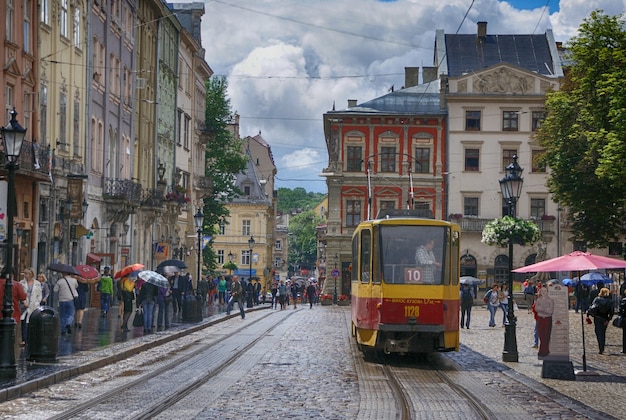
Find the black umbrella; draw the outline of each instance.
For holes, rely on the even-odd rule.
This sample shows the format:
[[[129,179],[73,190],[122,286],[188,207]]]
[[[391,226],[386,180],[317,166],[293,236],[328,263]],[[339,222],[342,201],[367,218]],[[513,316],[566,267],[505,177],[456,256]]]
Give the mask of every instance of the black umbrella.
[[[171,259],[167,259],[169,260],[165,260],[158,264],[156,272],[161,272],[163,268],[169,266],[177,268],[182,270],[187,268],[187,266],[183,261],[179,260]]]
[[[74,267],[68,264],[60,263],[53,263],[48,266],[49,270],[63,273],[81,276],[81,273]]]

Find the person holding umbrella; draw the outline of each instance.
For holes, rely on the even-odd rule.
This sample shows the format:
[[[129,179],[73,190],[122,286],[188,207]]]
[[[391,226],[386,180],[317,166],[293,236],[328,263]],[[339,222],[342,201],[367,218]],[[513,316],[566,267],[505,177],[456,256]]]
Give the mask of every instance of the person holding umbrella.
[[[143,311],[144,325],[144,333],[153,333],[154,312],[157,296],[159,292],[158,287],[151,283],[146,281],[141,287],[137,300],[137,305],[142,307]]]
[[[120,282],[121,293],[123,304],[123,316],[121,329],[125,332],[131,331],[130,330],[127,325],[131,315],[133,311],[133,301],[135,298],[134,287],[135,289],[135,284],[128,275],[121,278]]]

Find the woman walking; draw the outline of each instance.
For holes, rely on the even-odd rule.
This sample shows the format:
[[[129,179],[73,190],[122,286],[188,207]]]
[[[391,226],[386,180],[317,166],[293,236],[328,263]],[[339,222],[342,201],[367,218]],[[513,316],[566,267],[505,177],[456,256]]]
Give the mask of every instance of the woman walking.
[[[74,321],[75,309],[74,302],[74,298],[78,296],[78,281],[71,275],[65,274],[60,278],[58,280],[54,287],[54,292],[58,297],[61,326],[61,334],[71,334],[72,330],[71,327]]]
[[[34,271],[30,268],[26,268],[23,273],[24,277],[20,282],[26,293],[27,297],[26,301],[24,303],[25,307],[24,311],[21,315],[21,322],[22,340],[20,345],[23,347],[26,343],[28,338],[28,326],[31,314],[39,307],[42,299],[42,290],[41,283],[34,278]]]
[[[610,299],[610,292],[608,288],[601,288],[597,296],[593,301],[589,309],[588,314],[594,317],[594,327],[599,349],[599,354],[603,354],[605,349],[606,335],[606,330],[608,325],[614,314],[613,304]],[[593,306],[597,309],[592,310]]]

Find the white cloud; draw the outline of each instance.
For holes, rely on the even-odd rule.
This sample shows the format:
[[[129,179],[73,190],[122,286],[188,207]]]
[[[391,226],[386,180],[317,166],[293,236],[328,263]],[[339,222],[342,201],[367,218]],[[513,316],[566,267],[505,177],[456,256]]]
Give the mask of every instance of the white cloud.
[[[547,28],[553,29],[557,41],[567,41],[591,10],[602,9],[608,14],[617,14],[626,10],[626,0],[559,0],[560,11],[547,15],[541,7],[531,10],[518,10],[501,0],[476,0],[464,21],[470,2],[466,0],[400,0],[389,2],[370,0],[319,0],[313,1],[291,0],[238,0],[235,4],[226,0],[215,0],[205,3],[202,37],[208,63],[216,74],[229,76],[229,95],[233,109],[241,115],[240,135],[245,136],[260,133],[271,146],[278,169],[277,187],[303,187],[311,191],[326,191],[325,181],[317,176],[327,164],[327,153],[324,138],[322,116],[336,104],[336,109],[346,109],[348,98],[363,102],[386,93],[393,84],[397,90],[404,84],[404,67],[432,66],[435,29],[443,29],[448,33],[475,33],[477,21],[488,21],[488,33],[544,33]],[[526,5],[525,0],[515,2]]]

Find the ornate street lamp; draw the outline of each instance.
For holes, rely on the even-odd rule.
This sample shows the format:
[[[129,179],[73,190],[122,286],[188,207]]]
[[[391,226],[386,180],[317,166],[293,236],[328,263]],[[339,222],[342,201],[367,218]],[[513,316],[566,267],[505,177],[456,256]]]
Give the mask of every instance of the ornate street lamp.
[[[203,299],[200,293],[199,285],[201,277],[202,243],[202,235],[203,231],[204,215],[199,207],[197,213],[193,216],[196,229],[198,237],[197,256],[197,269],[196,292],[198,321],[202,321],[202,303]]]
[[[231,264],[230,273],[232,276],[232,264],[234,257],[233,253],[229,251],[228,256],[229,261]]]
[[[334,268],[333,272],[334,282],[333,304],[337,304],[338,299],[337,290],[337,276],[336,274],[338,262],[339,259],[338,254],[335,254],[334,259]]]
[[[252,235],[248,241],[249,248],[249,252],[250,268],[248,281],[250,285],[252,281],[252,254],[255,243],[253,236]],[[252,296],[247,296],[247,307],[251,307],[253,306],[252,301]]]
[[[82,211],[82,217],[84,218],[85,215],[87,211],[89,205],[85,198],[83,198],[83,201],[81,205]]]
[[[15,377],[17,373],[14,347],[15,343],[16,325],[13,315],[13,300],[12,283],[15,270],[13,258],[13,239],[14,219],[16,211],[15,182],[15,172],[19,167],[18,160],[26,133],[26,129],[21,126],[16,119],[17,113],[14,108],[10,113],[11,119],[6,127],[0,128],[5,156],[7,161],[5,166],[8,172],[7,207],[6,265],[4,270],[6,276],[2,310],[3,317],[0,321],[0,377]]]
[[[516,318],[514,313],[513,292],[513,238],[509,238],[509,247],[508,294],[508,322],[505,328],[505,336],[502,360],[508,362],[518,362],[518,352],[516,338]],[[523,180],[522,176],[523,169],[519,166],[517,161],[518,157],[514,154],[513,161],[505,168],[506,176],[499,180],[501,190],[503,198],[508,202],[508,212],[510,217],[516,217],[516,205],[517,201],[521,195]]]

